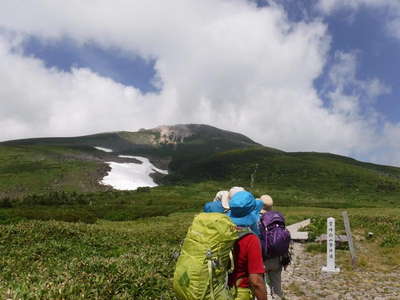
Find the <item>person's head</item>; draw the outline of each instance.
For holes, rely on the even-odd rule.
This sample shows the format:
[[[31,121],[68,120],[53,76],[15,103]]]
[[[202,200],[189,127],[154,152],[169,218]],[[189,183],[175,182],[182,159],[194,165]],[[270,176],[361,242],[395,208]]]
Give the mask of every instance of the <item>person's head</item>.
[[[218,191],[213,201],[220,201],[224,209],[228,210],[229,208],[229,192],[227,191]]]
[[[203,210],[205,212],[213,212],[224,213],[225,211],[224,207],[222,205],[221,201],[211,201],[213,202],[208,202],[204,205]]]
[[[249,192],[245,191],[240,191],[235,194],[229,202],[230,208],[228,215],[234,223],[238,226],[244,227],[248,227],[256,224],[259,220],[259,214],[263,206],[263,202],[255,199],[253,195]]]
[[[229,190],[228,200],[232,199],[232,198],[235,194],[239,192],[244,191],[244,188],[242,187],[235,187],[237,186],[233,187]]]
[[[263,203],[263,209],[262,213],[266,211],[268,211],[272,210],[273,204],[273,202],[272,197],[266,194],[260,197],[260,199]]]

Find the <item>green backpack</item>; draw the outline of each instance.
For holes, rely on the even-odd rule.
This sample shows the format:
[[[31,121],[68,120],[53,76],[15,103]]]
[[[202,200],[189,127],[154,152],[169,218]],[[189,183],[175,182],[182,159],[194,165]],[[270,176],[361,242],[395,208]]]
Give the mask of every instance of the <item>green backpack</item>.
[[[178,299],[183,300],[229,300],[234,299],[235,289],[228,288],[228,274],[233,271],[234,265],[232,250],[236,240],[250,233],[250,229],[238,229],[227,215],[220,213],[201,213],[194,218],[184,241],[176,266],[173,282],[173,286]]]

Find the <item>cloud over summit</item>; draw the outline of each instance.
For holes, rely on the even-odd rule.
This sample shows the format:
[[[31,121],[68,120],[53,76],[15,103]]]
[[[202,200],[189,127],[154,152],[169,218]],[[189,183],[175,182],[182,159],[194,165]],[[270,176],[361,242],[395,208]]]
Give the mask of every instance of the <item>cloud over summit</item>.
[[[331,40],[326,24],[320,19],[294,23],[289,21],[283,8],[275,5],[259,8],[246,0],[179,0],[146,2],[121,0],[117,1],[42,1],[40,6],[33,1],[25,1],[22,10],[21,1],[5,0],[0,3],[0,28],[5,32],[0,39],[0,68],[2,109],[0,113],[0,140],[36,136],[75,135],[114,130],[132,130],[164,124],[187,123],[205,123],[246,134],[263,144],[291,151],[307,150],[331,152],[385,161],[378,156],[379,151],[371,142],[380,133],[379,129],[371,119],[377,118],[373,112],[364,113],[356,108],[366,95],[349,93],[341,85],[341,80],[349,76],[356,85],[369,87],[371,97],[391,89],[377,79],[358,80],[354,69],[336,70],[331,80],[331,105],[327,105],[313,84],[326,67]],[[57,41],[66,37],[82,45],[91,42],[109,51],[116,49],[129,56],[155,60],[156,80],[161,88],[159,92],[143,94],[138,87],[125,86],[85,68],[74,68],[69,73],[55,68],[49,69],[37,58],[24,56],[18,49],[22,44],[19,40],[33,36],[43,40]],[[383,134],[398,134],[396,125],[388,123]]]

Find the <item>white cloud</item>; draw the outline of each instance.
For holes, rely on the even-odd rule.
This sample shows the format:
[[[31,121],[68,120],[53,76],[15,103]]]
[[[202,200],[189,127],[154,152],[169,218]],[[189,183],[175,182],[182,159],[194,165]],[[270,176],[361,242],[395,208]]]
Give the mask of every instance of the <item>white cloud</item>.
[[[323,11],[323,12],[328,14],[340,9],[344,8],[351,9],[357,9],[361,7],[362,6],[374,6],[378,7],[384,5],[388,5],[394,2],[390,0],[320,0],[317,4],[318,8]]]
[[[400,3],[399,1],[398,6],[394,12],[392,17],[388,20],[387,25],[387,29],[390,34],[394,37],[398,39],[400,39]]]
[[[326,27],[321,21],[290,23],[281,7],[274,6],[259,8],[245,0],[209,0],[131,1],[125,0],[113,1],[43,0],[39,6],[33,1],[3,0],[0,4],[0,28],[21,35],[32,35],[45,40],[55,40],[67,37],[80,43],[93,42],[106,49],[119,49],[127,55],[139,55],[156,60],[155,69],[163,84],[160,93],[143,94],[137,89],[119,84],[88,69],[74,68],[71,73],[47,68],[41,61],[23,56],[18,50],[18,41],[9,37],[0,38],[0,96],[2,107],[0,111],[0,140],[34,136],[74,135],[114,130],[131,130],[163,124],[186,123],[206,123],[243,133],[266,145],[292,151],[309,150],[368,156],[376,133],[375,125],[358,111],[360,96],[347,94],[340,87],[346,78],[350,78],[359,85],[367,87],[372,100],[385,91],[387,87],[375,78],[365,82],[357,81],[354,67],[349,69],[343,64],[334,71],[336,75],[331,78],[337,88],[333,107],[325,107],[312,83],[321,73],[326,63],[330,42]]]
[[[368,106],[374,103],[379,96],[390,93],[391,88],[382,83],[378,78],[374,78],[365,80],[359,80],[356,75],[357,71],[357,57],[356,52],[348,53],[337,51],[334,56],[334,61],[328,75],[329,79],[328,83],[331,85],[331,89],[326,95],[329,100],[330,98],[333,111],[344,114],[348,114],[353,117],[361,116],[361,104]]]

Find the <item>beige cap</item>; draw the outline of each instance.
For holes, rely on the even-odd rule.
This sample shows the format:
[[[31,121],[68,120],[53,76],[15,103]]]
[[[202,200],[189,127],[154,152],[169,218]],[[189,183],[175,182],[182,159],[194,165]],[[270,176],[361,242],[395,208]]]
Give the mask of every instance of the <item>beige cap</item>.
[[[260,197],[260,200],[263,201],[264,205],[264,209],[269,210],[272,208],[273,204],[273,202],[272,197],[266,194]]]

